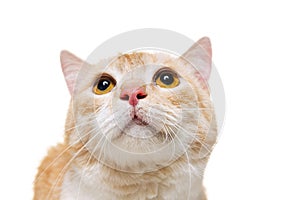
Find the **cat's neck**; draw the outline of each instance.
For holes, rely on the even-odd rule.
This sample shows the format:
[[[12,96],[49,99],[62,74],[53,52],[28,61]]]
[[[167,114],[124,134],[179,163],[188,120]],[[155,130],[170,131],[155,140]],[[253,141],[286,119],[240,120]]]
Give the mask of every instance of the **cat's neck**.
[[[155,198],[159,199],[166,196],[170,196],[170,199],[183,199],[190,195],[191,195],[191,199],[204,199],[205,193],[202,184],[203,170],[205,167],[206,163],[200,160],[192,159],[187,162],[184,155],[168,166],[160,168],[154,171],[139,173],[131,173],[114,169],[114,168],[107,166],[96,160],[89,159],[88,151],[74,159],[64,179],[62,195],[74,198],[72,195],[78,191],[78,187],[85,188],[81,190],[82,197],[88,196],[97,199],[105,199],[115,197],[119,199],[137,199],[141,198],[145,195],[150,198],[148,199]],[[112,190],[112,188],[117,188],[117,190]],[[80,197],[77,199],[85,199]]]

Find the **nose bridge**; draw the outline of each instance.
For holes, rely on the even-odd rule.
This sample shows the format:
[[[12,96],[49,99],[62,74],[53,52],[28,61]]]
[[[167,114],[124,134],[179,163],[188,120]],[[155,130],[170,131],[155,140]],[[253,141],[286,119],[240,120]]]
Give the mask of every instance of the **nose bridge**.
[[[124,81],[123,85],[121,86],[121,90],[126,89],[135,88],[140,87],[144,85],[142,81],[140,80],[129,80],[131,79]]]

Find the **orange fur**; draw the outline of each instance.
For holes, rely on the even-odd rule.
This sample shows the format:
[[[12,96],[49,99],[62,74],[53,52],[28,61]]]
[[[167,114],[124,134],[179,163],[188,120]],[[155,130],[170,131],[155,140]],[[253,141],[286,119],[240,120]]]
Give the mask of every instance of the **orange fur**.
[[[202,192],[190,191],[192,198],[198,197],[202,200],[206,200],[205,190],[202,184],[202,178],[208,159],[217,137],[217,130],[213,108],[209,96],[209,92],[206,87],[202,87],[204,83],[185,59],[176,60],[171,57],[165,57],[148,53],[133,53],[118,56],[105,70],[112,73],[124,74],[138,69],[142,66],[151,64],[167,66],[180,73],[183,79],[188,81],[189,85],[187,90],[176,91],[177,97],[170,93],[163,93],[164,99],[149,95],[147,102],[159,104],[171,110],[163,112],[176,119],[177,114],[172,109],[182,109],[182,105],[192,108],[196,107],[201,115],[196,117],[194,112],[187,111],[183,120],[196,125],[197,129],[194,138],[187,148],[185,153],[168,161],[154,163],[155,170],[148,166],[146,161],[133,163],[120,164],[119,160],[109,157],[103,157],[101,148],[99,156],[90,150],[88,145],[93,139],[93,125],[88,121],[90,116],[97,113],[106,103],[112,101],[107,97],[96,97],[92,99],[90,93],[93,82],[102,72],[97,66],[86,66],[91,73],[77,77],[80,81],[76,86],[76,80],[66,79],[71,93],[73,94],[66,122],[64,143],[50,149],[46,158],[42,161],[36,177],[34,189],[34,200],[56,200],[63,199],[64,192],[69,190],[69,184],[78,176],[79,170],[81,175],[80,182],[82,177],[89,177],[92,185],[99,182],[99,193],[104,192],[113,195],[106,199],[172,199],[172,195],[168,197],[164,196],[187,188],[181,181],[186,179],[188,169],[198,178],[192,181],[198,184],[196,189]],[[122,134],[114,137],[110,141],[125,151],[134,150],[133,153],[147,153],[153,147],[148,144],[153,142],[160,142],[165,139],[174,140],[174,133],[165,134],[159,132],[151,141]],[[148,94],[156,94],[162,91],[155,86],[146,85]],[[75,71],[63,68],[66,77],[74,77],[67,73]],[[114,108],[110,103],[105,109],[112,112]],[[72,66],[72,56],[67,61],[67,67]],[[149,106],[141,103],[146,113]],[[195,93],[196,98],[191,94],[191,90]],[[81,128],[81,123],[88,124]],[[69,56],[64,51],[63,56]],[[188,134],[181,137],[191,137]],[[191,182],[189,187],[195,187]],[[80,60],[75,58],[77,64]],[[133,170],[140,169],[138,173]],[[204,42],[210,45],[209,41]],[[83,179],[82,184],[86,184]],[[118,123],[113,121],[110,123]]]
[[[64,175],[68,168],[66,168],[66,162],[71,159],[70,153],[69,153],[67,145],[63,144],[59,144],[55,147],[53,147],[48,151],[48,155],[44,159],[39,167],[35,182],[34,191],[35,191],[34,200],[51,199],[55,200],[59,199],[60,189]]]

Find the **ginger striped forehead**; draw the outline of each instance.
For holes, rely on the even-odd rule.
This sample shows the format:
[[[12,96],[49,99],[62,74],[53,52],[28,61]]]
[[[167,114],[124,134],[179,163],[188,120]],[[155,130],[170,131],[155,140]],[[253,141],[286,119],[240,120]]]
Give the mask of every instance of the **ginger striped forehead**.
[[[115,70],[120,73],[123,73],[131,71],[137,68],[145,65],[154,64],[165,64],[169,61],[171,61],[170,56],[166,55],[168,54],[164,54],[158,53],[154,54],[146,52],[135,52],[131,53],[123,54],[113,59],[112,59],[109,65],[109,69],[111,66],[112,70]]]

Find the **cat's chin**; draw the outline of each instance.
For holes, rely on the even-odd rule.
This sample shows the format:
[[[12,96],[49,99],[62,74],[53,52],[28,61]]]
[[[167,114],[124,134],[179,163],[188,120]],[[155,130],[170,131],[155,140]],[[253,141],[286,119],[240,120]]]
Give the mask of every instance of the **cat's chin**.
[[[100,157],[99,162],[106,166],[107,166],[116,170],[128,172],[133,173],[143,173],[148,172],[155,171],[159,169],[170,165],[182,155],[183,155],[185,151],[181,149],[177,149],[173,143],[159,144],[156,142],[151,144],[151,139],[145,139],[143,140],[134,138],[133,136],[123,135],[122,139],[118,141],[109,144],[104,152]],[[96,157],[99,158],[98,154]]]
[[[145,139],[154,137],[158,133],[153,126],[150,125],[146,122],[139,119],[132,119],[128,124],[121,132],[121,134],[122,134],[138,139]]]

